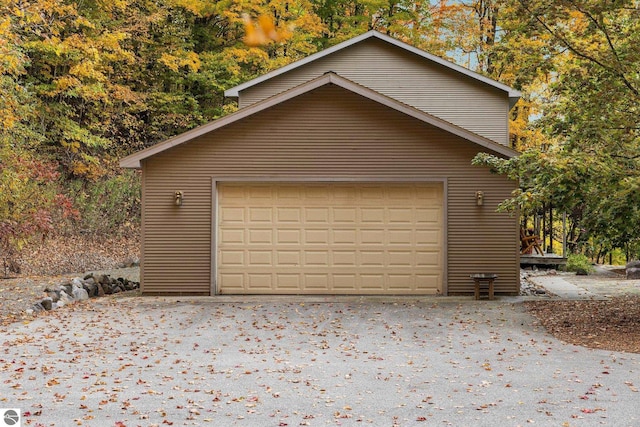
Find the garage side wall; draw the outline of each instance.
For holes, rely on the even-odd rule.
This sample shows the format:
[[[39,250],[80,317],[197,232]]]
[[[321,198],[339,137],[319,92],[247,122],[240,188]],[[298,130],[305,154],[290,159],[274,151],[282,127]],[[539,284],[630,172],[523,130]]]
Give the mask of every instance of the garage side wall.
[[[143,162],[144,189],[143,244],[143,292],[147,294],[209,294],[211,290],[211,252],[213,195],[212,180],[239,180],[376,181],[446,181],[447,266],[445,290],[449,293],[472,292],[469,274],[488,271],[498,273],[497,292],[516,293],[519,287],[517,219],[506,214],[495,212],[497,204],[509,195],[515,187],[514,183],[483,168],[471,166],[471,160],[479,150],[478,146],[338,87],[330,84],[149,158]],[[475,191],[484,191],[485,206],[476,206]],[[183,206],[177,207],[174,203],[175,191],[183,191]]]

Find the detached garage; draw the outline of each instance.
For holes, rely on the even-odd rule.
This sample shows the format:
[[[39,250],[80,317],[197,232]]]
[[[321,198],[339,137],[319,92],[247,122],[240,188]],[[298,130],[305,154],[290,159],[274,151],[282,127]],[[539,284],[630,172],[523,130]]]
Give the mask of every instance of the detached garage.
[[[376,32],[370,32],[226,92],[228,96],[239,97],[239,111],[122,159],[121,166],[142,169],[143,191],[141,290],[146,294],[270,294],[423,295],[469,293],[474,289],[469,274],[488,271],[497,273],[496,292],[515,294],[519,288],[518,219],[496,211],[497,204],[513,191],[516,184],[483,168],[471,166],[471,160],[480,150],[508,158],[518,154],[508,147],[507,113],[518,92]]]

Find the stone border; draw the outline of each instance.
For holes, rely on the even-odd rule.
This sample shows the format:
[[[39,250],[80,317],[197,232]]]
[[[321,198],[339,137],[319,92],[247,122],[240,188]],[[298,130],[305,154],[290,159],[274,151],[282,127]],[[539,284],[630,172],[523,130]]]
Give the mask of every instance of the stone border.
[[[35,303],[31,308],[26,310],[27,314],[31,315],[39,312],[53,310],[75,302],[123,292],[136,290],[140,288],[140,283],[122,278],[115,279],[105,274],[95,274],[88,274],[82,279],[78,277],[71,280],[60,285],[56,288],[46,287],[44,292],[48,295],[41,300]]]

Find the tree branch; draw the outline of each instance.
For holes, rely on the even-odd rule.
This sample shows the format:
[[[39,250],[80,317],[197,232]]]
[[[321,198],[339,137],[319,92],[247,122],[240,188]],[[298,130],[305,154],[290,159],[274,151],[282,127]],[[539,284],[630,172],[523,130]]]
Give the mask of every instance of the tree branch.
[[[589,19],[602,33],[606,39],[609,47],[619,66],[619,68],[609,68],[622,79],[624,84],[636,95],[640,95],[639,91],[632,84],[627,78],[624,72],[624,65],[620,59],[618,52],[614,45],[609,33],[606,28],[604,22],[601,22],[588,11],[584,10],[573,1],[571,2],[578,11],[589,18]]]
[[[626,87],[631,90],[634,95],[640,96],[640,91],[632,85],[620,71],[614,68],[608,66],[596,58],[581,51],[568,40],[552,28],[536,13],[527,6],[524,0],[518,0],[519,3],[528,14],[533,16],[536,21],[550,34],[557,39],[573,53],[577,56],[598,65],[602,68],[611,72],[621,78]]]

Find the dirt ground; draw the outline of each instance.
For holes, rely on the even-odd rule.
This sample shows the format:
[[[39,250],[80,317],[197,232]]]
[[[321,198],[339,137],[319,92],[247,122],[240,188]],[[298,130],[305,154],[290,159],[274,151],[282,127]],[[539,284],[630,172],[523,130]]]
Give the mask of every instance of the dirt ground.
[[[566,342],[592,348],[635,353],[640,353],[640,295],[617,295],[608,300],[580,300],[576,301],[558,300],[530,301],[525,303],[528,309],[553,336]]]
[[[605,300],[565,300],[549,299],[525,302],[526,307],[553,336],[566,342],[591,348],[636,353],[640,353],[640,287],[637,280],[625,280],[623,268],[598,267],[596,272],[587,276],[581,276],[562,274],[564,279],[575,285],[586,289],[596,294],[609,297]]]

